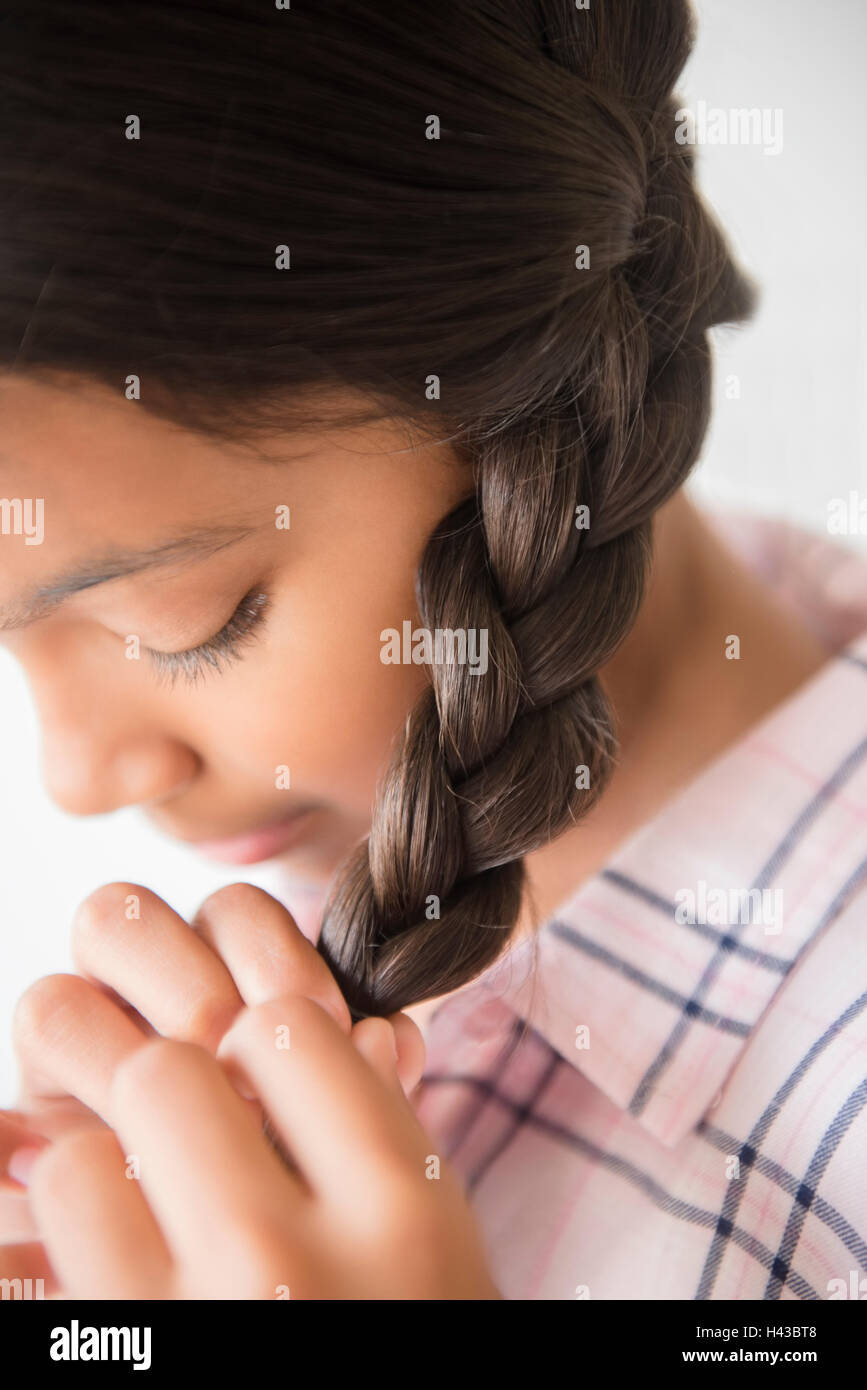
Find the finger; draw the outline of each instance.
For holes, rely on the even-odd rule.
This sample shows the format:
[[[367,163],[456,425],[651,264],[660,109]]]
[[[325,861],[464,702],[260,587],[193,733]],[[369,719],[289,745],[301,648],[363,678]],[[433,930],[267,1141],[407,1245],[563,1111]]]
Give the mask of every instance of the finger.
[[[19,1060],[30,1125],[50,1139],[73,1130],[110,1125],[110,1083],[119,1064],[149,1040],[124,1012],[117,1007],[95,983],[76,975],[54,975],[39,980],[18,1000],[13,1021],[14,1046]],[[258,1101],[244,1100],[244,1104],[261,1128],[263,1113]]]
[[[214,1051],[228,1025],[244,1004],[228,969],[213,951],[167,903],[146,888],[128,883],[111,883],[91,894],[80,906],[73,921],[72,948],[75,965],[85,976],[104,984],[146,1020],[156,1032],[198,1044]]]
[[[8,1280],[13,1290],[12,1297],[38,1299],[54,1297],[59,1291],[59,1285],[49,1262],[43,1245],[35,1240],[23,1243],[0,1246],[0,1278]],[[31,1281],[29,1288],[26,1281]]]
[[[351,1015],[338,986],[321,955],[299,928],[286,908],[271,895],[252,885],[239,883],[219,889],[203,903],[191,925],[225,962],[246,1005],[255,1005],[286,994],[302,994],[315,1000],[330,1012],[344,1031],[351,1031]],[[405,1093],[409,1094],[421,1080],[425,1059],[424,1039],[417,1025],[406,1015],[401,1013],[390,1016],[397,1044],[399,1074]]]
[[[389,1085],[398,1085],[408,1098],[423,1075],[425,1059],[425,1049],[423,1037],[415,1022],[403,1013],[397,1013],[387,1017],[371,1016],[362,1020],[352,1028],[352,1039],[359,1051]]]
[[[25,1143],[38,1142],[40,1138],[51,1141],[74,1129],[83,1128],[103,1128],[105,1123],[100,1116],[72,1096],[65,1096],[61,1098],[49,1098],[33,1097],[27,1115],[27,1121],[31,1132]]]
[[[302,1184],[289,1174],[265,1139],[217,1061],[199,1047],[162,1039],[149,1042],[117,1070],[112,1089],[112,1112],[116,1130],[139,1159],[143,1192],[177,1260],[201,1272],[201,1279],[208,1279],[208,1271],[234,1267],[241,1278],[242,1254],[251,1231],[262,1233],[301,1227],[307,1195]]]
[[[258,1095],[277,1132],[313,1191],[352,1211],[371,1194],[386,1194],[389,1187],[409,1167],[422,1173],[427,1140],[399,1086],[387,1086],[326,1012],[308,998],[289,996],[244,1011],[232,1026],[217,1051],[221,1061]]]
[[[14,1045],[20,1066],[25,1094],[32,1098],[68,1100],[70,1095],[106,1119],[109,1080],[120,1061],[147,1041],[134,1023],[91,982],[75,975],[56,974],[37,981],[18,1001],[13,1020]]]
[[[135,1178],[126,1177],[128,1164],[115,1136],[109,1130],[76,1132],[58,1141],[37,1160],[31,1172],[29,1188],[34,1214],[43,1234],[45,1251],[66,1296],[99,1299],[151,1299],[166,1295],[172,1280],[171,1256]]]
[[[9,1158],[15,1150],[32,1145],[39,1145],[42,1137],[27,1124],[27,1117],[23,1111],[0,1111],[0,1185],[7,1179]]]
[[[413,1019],[402,1011],[388,1016],[388,1020],[391,1024],[395,1034],[398,1063],[398,1072],[405,1094],[409,1096],[421,1080],[426,1062],[426,1049],[423,1034]]]
[[[26,1189],[8,1180],[0,1191],[0,1248],[13,1244],[38,1240],[39,1232],[33,1217]]]
[[[25,1117],[19,1112],[0,1112],[0,1245],[7,1246],[13,1243],[36,1240],[38,1233],[32,1214],[25,1187],[17,1176],[9,1173],[9,1162],[13,1155],[20,1150],[41,1148],[48,1142],[21,1122]]]
[[[193,927],[225,963],[245,1004],[254,1005],[290,992],[307,995],[328,1011],[347,1034],[352,1026],[349,1009],[324,959],[301,931],[286,908],[267,892],[250,884],[238,883],[219,889],[204,902],[193,920]]]
[[[397,1068],[397,1052],[395,1031],[388,1019],[380,1016],[371,1016],[360,1021],[353,1027],[351,1036],[354,1046],[390,1089],[403,1089]]]

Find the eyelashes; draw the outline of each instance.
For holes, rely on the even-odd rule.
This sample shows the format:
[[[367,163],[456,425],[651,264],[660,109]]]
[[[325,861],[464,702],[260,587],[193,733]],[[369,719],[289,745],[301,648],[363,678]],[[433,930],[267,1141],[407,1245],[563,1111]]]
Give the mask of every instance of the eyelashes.
[[[196,647],[173,653],[166,653],[148,649],[148,656],[160,675],[173,684],[180,677],[190,684],[196,683],[210,673],[217,673],[240,658],[245,648],[259,636],[270,605],[270,597],[263,590],[252,590],[245,595],[228,621],[220,631]]]

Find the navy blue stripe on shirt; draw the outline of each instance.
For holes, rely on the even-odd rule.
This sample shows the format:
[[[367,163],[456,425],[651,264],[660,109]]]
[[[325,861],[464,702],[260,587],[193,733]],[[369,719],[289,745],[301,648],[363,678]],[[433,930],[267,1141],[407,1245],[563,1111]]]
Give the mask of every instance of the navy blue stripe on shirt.
[[[640,970],[627,961],[586,937],[570,925],[554,919],[547,926],[546,930],[588,955],[612,968],[636,984],[715,1029],[742,1037],[747,1037],[753,1028],[748,1022],[731,1018],[692,1002],[682,993]]]
[[[495,1085],[505,1073],[512,1056],[527,1028],[517,1017],[512,1023],[502,1048],[495,1058],[491,1071],[491,1080]],[[469,1107],[460,1125],[453,1131],[447,1156],[451,1161],[485,1114],[485,1104]],[[427,1083],[428,1077],[424,1076],[421,1083],[422,1088]]]
[[[707,923],[695,922],[676,922],[677,905],[617,870],[603,869],[599,876],[625,892],[637,897],[649,906],[657,910],[668,920],[709,940],[722,944],[733,953],[759,967],[784,976],[792,967],[793,961],[765,952],[741,942],[730,936],[727,930],[722,930]]]
[[[865,1077],[847,1100],[823,1136],[807,1169],[803,1182],[799,1188],[773,1265],[764,1296],[765,1300],[777,1300],[787,1283],[792,1259],[798,1244],[808,1212],[815,1198],[816,1189],[835,1152],[851,1125],[867,1104],[867,1077]]]
[[[684,1200],[667,1190],[653,1177],[629,1161],[596,1145],[582,1136],[535,1113],[524,1114],[524,1107],[500,1093],[487,1079],[470,1075],[442,1073],[430,1075],[424,1079],[433,1084],[463,1084],[478,1090],[505,1107],[520,1112],[520,1123],[512,1133],[511,1138],[527,1125],[601,1165],[644,1193],[659,1209],[676,1218],[711,1229],[718,1225],[719,1215]],[[768,1271],[772,1270],[775,1254],[749,1232],[733,1223],[729,1238]],[[798,1271],[790,1270],[787,1286],[800,1298],[806,1300],[819,1300],[820,1296]],[[580,1283],[580,1258],[576,1255],[576,1280]]]
[[[495,1146],[465,1179],[468,1192],[473,1192],[499,1157],[509,1146],[526,1121],[533,1113],[535,1106],[540,1099],[552,1078],[563,1063],[562,1058],[551,1048],[532,1087],[531,1093],[523,1104],[511,1102],[512,1116],[512,1125],[500,1138]]]
[[[864,738],[846,757],[827,781],[810,799],[779,843],[752,885],[752,890],[766,889],[809,828],[827,806],[834,795],[867,757],[867,738]],[[700,1017],[701,1001],[713,987],[728,955],[728,950],[718,949],[710,961],[690,999],[667,1039],[640,1081],[628,1107],[630,1113],[638,1117],[647,1105],[659,1081],[671,1063],[695,1018]],[[740,921],[729,928],[732,934],[746,925]]]
[[[799,1063],[776,1092],[751,1131],[746,1144],[737,1151],[737,1155],[748,1170],[745,1178],[731,1183],[724,1199],[717,1232],[708,1253],[695,1296],[697,1300],[709,1300],[722,1261],[730,1228],[737,1213],[755,1157],[771,1127],[792,1093],[808,1073],[814,1062],[849,1023],[861,1014],[867,1005],[866,990],[816,1039]]]
[[[833,1232],[863,1269],[867,1272],[867,1242],[837,1208],[816,1192],[810,1208],[813,1215]],[[795,1197],[802,1185],[801,1180],[776,1161],[757,1149],[752,1168],[774,1183],[790,1196]],[[745,1141],[730,1134],[718,1127],[701,1120],[696,1132],[707,1142],[720,1152],[728,1156],[737,1155],[744,1146]]]

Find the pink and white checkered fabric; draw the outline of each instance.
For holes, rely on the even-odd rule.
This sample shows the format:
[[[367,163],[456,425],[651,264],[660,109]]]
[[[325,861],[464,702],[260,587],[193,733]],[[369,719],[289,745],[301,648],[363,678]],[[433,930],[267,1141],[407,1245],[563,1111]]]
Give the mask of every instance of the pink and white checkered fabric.
[[[848,550],[783,523],[740,519],[736,530],[742,554],[829,645],[826,666],[679,793],[529,940],[515,946],[484,976],[442,1001],[427,1025],[428,1060],[416,1108],[438,1150],[462,1176],[485,1238],[493,1274],[506,1299],[817,1299],[867,1297],[867,562]]]

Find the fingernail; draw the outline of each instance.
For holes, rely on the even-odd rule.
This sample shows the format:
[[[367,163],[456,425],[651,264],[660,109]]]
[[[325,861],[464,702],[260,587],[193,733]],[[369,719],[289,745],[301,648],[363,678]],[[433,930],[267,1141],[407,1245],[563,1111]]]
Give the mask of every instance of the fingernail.
[[[13,1151],[10,1157],[7,1166],[8,1175],[23,1186],[27,1186],[33,1164],[43,1151],[43,1147],[23,1146]]]

